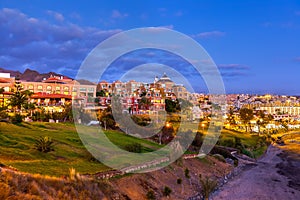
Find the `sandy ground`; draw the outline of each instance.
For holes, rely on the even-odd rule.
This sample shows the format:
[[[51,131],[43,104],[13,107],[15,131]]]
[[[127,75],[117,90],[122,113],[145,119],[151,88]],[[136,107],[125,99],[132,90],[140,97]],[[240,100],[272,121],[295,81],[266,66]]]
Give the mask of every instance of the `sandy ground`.
[[[284,151],[278,146],[271,146],[268,149],[266,153],[255,165],[249,166],[249,169],[245,170],[239,175],[235,177],[226,184],[217,192],[213,195],[212,200],[218,200],[222,199],[229,200],[278,200],[296,200],[300,199],[300,156],[291,152]]]

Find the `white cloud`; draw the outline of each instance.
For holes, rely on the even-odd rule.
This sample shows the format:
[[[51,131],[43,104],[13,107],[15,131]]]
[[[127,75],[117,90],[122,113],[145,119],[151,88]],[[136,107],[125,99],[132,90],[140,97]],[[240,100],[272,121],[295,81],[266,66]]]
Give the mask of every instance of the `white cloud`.
[[[197,38],[206,38],[217,37],[221,37],[225,35],[225,32],[217,31],[212,31],[208,32],[202,32],[195,35],[192,35],[192,37]]]
[[[122,13],[119,11],[115,9],[115,10],[112,11],[111,17],[115,19],[128,17],[128,14],[126,13]]]
[[[54,17],[54,19],[60,22],[64,21],[64,16],[60,13],[50,10],[49,11],[48,9],[47,14]]]

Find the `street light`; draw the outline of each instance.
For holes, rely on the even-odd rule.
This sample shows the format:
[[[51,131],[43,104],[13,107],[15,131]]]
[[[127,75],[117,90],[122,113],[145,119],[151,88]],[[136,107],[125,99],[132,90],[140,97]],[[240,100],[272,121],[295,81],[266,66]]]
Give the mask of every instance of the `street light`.
[[[204,133],[204,129],[205,125],[204,123],[201,124],[202,130],[203,134]]]
[[[171,125],[168,121],[166,124],[167,129],[168,128],[172,127],[171,126]]]

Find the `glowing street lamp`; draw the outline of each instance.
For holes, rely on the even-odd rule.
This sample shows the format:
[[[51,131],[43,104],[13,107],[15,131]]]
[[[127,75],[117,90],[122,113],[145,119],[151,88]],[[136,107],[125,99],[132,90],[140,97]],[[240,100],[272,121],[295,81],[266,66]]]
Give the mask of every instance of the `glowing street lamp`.
[[[202,130],[203,134],[204,133],[204,129],[205,125],[204,123],[201,124]]]
[[[166,125],[167,128],[170,128],[171,127],[171,123],[167,122]]]

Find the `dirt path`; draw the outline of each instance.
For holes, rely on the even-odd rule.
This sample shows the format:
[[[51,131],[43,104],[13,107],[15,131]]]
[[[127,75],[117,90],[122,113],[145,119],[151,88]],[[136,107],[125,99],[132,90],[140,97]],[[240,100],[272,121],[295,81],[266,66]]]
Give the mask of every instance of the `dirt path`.
[[[279,148],[275,146],[270,146],[267,151],[264,157],[259,160],[255,166],[243,172],[221,188],[220,190],[213,195],[212,199],[215,200],[269,200],[284,200],[298,200],[300,196],[300,187],[298,187],[300,182],[299,172],[300,170],[300,158],[299,160],[292,156],[287,156],[288,153],[283,151]],[[298,172],[299,173],[289,174],[284,173],[290,171]]]

